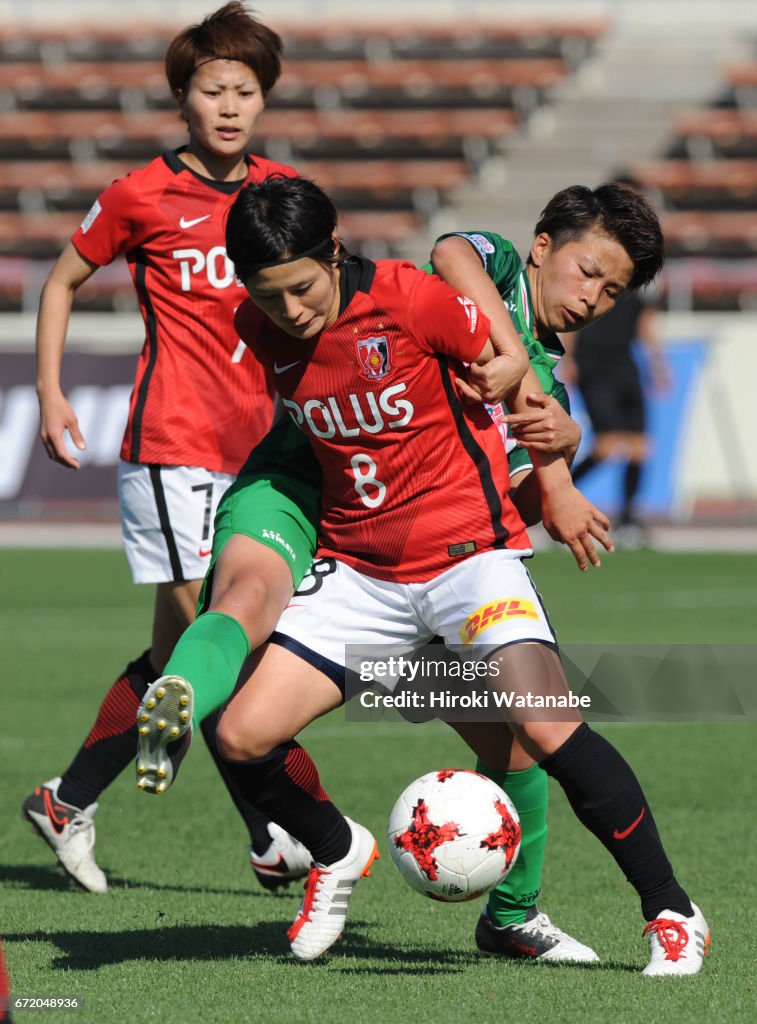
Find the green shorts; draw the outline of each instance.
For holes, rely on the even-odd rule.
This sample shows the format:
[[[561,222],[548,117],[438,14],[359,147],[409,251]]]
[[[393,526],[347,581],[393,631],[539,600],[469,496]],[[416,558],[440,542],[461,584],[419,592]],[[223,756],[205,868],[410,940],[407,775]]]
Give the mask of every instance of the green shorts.
[[[316,548],[321,508],[322,474],[307,437],[287,418],[278,422],[263,440],[251,453],[235,481],[222,497],[215,518],[211,562],[203,584],[197,611],[205,611],[209,606],[215,564],[223,548],[233,534],[242,534],[264,544],[282,557],[290,569],[295,590],[309,568]]]

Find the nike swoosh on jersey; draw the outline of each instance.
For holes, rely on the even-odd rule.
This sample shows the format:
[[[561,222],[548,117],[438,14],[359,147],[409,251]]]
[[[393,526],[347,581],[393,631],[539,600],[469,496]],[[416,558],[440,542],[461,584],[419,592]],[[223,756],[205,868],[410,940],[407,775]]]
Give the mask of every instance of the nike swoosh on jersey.
[[[210,218],[210,214],[190,220],[186,220],[183,216],[180,218],[179,225],[181,229],[187,229],[192,227]]]
[[[199,557],[204,558],[210,556],[212,552],[212,548],[210,549],[206,549],[200,548],[198,554],[199,552]]]
[[[280,367],[277,363],[274,363],[274,373],[278,375],[290,369],[299,364],[302,360],[298,360]]]

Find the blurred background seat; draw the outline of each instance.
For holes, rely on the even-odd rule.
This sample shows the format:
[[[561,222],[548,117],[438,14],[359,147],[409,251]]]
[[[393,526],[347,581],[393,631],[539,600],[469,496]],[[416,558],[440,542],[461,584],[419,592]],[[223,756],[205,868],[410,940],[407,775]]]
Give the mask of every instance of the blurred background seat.
[[[634,164],[631,171],[659,208],[666,237],[668,259],[663,278],[663,292],[671,308],[700,310],[735,310],[752,308],[757,300],[757,62],[723,67],[718,87],[700,108],[683,108],[670,119],[668,142],[658,159]]]
[[[351,244],[370,256],[416,256],[439,231],[461,219],[475,225],[498,211],[502,230],[516,238],[534,221],[532,192],[547,200],[554,181],[589,180],[587,169],[603,178],[630,171],[660,209],[668,237],[671,280],[682,281],[687,260],[702,258],[735,261],[754,259],[754,212],[757,206],[757,61],[740,60],[723,63],[717,85],[703,103],[649,102],[639,87],[640,55],[606,45],[611,24],[599,18],[476,22],[393,20],[356,23],[284,24],[285,68],[260,123],[254,146],[261,155],[292,164],[324,185],[354,226]],[[77,25],[55,28],[0,27],[0,210],[6,218],[2,256],[51,261],[64,241],[75,213],[82,215],[107,183],[162,151],[182,144],[186,133],[164,78],[163,57],[172,29],[140,22],[109,27]],[[700,264],[687,291],[697,309],[711,301]],[[628,145],[610,140],[613,127],[626,117]],[[734,309],[751,302],[750,294],[732,288]],[[525,209],[522,229],[509,212],[518,201]],[[33,289],[10,289],[28,304]],[[668,60],[682,60],[678,50]]]
[[[581,66],[607,28],[604,20],[579,18],[565,21],[536,19],[492,23],[396,20],[353,25],[331,21],[281,26],[285,47],[284,73],[271,94],[255,140],[255,152],[295,166],[329,189],[343,213],[341,227],[350,246],[373,257],[405,254],[402,248],[454,200],[456,189],[475,182],[490,159],[506,152],[511,139],[524,132],[535,112],[549,103],[552,89]],[[3,229],[0,259],[15,260],[3,301],[4,308],[34,309],[34,288],[97,195],[112,179],[185,141],[185,130],[164,77],[163,56],[173,31],[164,26],[129,22],[108,27],[74,24],[54,28],[0,27],[0,213]],[[109,287],[115,310],[126,301],[121,279],[113,274],[99,287],[96,306],[106,306]],[[92,308],[93,299],[81,290],[75,308]],[[19,275],[27,273],[32,284],[18,286]]]

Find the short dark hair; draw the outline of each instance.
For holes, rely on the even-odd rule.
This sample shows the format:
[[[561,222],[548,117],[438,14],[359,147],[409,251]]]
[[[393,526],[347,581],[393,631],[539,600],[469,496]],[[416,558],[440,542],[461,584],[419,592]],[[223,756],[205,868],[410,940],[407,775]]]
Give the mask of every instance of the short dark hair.
[[[580,238],[590,229],[597,227],[621,244],[633,262],[634,272],[628,287],[631,292],[652,282],[662,268],[665,256],[664,239],[658,216],[648,201],[630,186],[611,181],[592,190],[584,186],[572,186],[557,193],[545,207],[535,228],[535,234],[548,233],[555,249]]]
[[[336,229],[337,212],[330,198],[318,185],[306,178],[273,175],[256,184],[249,184],[241,189],[229,211],[226,230],[227,255],[234,264],[238,278],[244,282],[257,270],[284,260],[308,255],[321,262],[332,263],[342,256],[341,252],[335,257],[332,237]]]
[[[169,45],[165,59],[166,76],[172,92],[186,89],[195,70],[206,60],[221,59],[238,61],[248,66],[255,72],[264,96],[272,89],[281,72],[282,40],[278,34],[249,14],[241,1],[232,0],[197,24],[190,26],[175,37]]]

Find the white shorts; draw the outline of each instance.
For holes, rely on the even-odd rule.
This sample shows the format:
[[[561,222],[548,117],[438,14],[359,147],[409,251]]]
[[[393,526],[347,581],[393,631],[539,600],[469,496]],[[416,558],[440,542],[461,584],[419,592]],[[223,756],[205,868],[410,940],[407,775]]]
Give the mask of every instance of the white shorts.
[[[222,495],[236,478],[231,474],[212,471],[197,467],[181,467],[138,464],[121,461],[119,465],[119,500],[123,543],[134,583],[178,582],[203,579],[210,562],[213,525],[217,506]]]
[[[334,558],[317,559],[282,615],[272,639],[303,657],[341,685],[347,657],[346,646],[365,648],[391,648],[387,653],[409,655],[437,636],[451,649],[463,656],[470,651],[480,660],[504,645],[532,641],[556,645],[556,639],[541,600],[521,559],[522,552],[498,550],[474,555],[427,582],[403,584],[379,580],[360,573]]]

